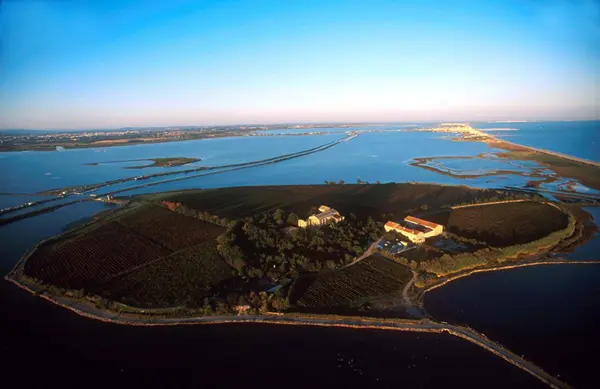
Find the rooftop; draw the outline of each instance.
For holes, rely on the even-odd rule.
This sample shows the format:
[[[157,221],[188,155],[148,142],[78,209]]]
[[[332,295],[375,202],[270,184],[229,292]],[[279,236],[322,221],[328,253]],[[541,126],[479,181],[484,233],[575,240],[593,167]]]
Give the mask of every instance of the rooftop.
[[[388,221],[385,225],[396,230],[404,232],[415,235],[423,234],[421,233],[423,232],[412,229],[403,226],[397,223],[390,221]]]
[[[407,216],[404,220],[408,222],[409,222],[421,225],[429,228],[434,229],[441,226],[442,225],[425,220],[411,216]]]

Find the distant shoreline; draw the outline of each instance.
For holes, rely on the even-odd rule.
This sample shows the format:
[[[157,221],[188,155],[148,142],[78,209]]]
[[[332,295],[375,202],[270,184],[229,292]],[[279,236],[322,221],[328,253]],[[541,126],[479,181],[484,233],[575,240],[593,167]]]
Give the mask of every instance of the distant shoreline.
[[[504,140],[501,140],[493,136],[492,139],[484,142],[493,147],[504,148],[519,148],[552,156],[588,165],[600,168],[600,162],[595,161],[574,156],[566,154],[545,149],[538,148],[524,145]]]

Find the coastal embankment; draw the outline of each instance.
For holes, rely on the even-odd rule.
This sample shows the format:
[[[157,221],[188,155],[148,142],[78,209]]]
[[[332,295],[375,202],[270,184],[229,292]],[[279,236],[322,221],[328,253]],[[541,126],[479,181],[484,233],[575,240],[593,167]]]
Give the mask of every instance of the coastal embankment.
[[[537,266],[560,265],[600,265],[600,260],[574,260],[552,259],[546,259],[548,260],[543,260],[519,263],[502,266],[483,268],[478,268],[445,277],[434,284],[417,291],[412,297],[407,292],[406,296],[410,296],[406,299],[409,304],[414,304],[422,308],[423,306],[424,296],[429,292],[448,284],[453,281],[479,273],[502,271],[526,267]]]
[[[242,323],[256,323],[286,325],[332,327],[397,331],[440,333],[446,333],[460,338],[479,346],[530,374],[553,388],[569,388],[569,385],[548,373],[532,362],[528,361],[474,330],[467,327],[435,322],[427,319],[422,320],[386,319],[363,317],[324,315],[308,315],[295,313],[227,316],[208,316],[177,318],[144,318],[139,315],[132,315],[102,310],[89,303],[83,303],[64,297],[54,297],[40,291],[34,286],[15,279],[14,270],[5,278],[19,287],[84,317],[110,323],[137,326],[155,326]]]

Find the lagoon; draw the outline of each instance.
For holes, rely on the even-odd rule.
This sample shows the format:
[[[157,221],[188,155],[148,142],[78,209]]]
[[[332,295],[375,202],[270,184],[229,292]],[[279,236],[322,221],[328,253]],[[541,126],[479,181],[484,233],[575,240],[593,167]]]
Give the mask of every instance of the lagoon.
[[[560,376],[567,382],[579,388],[592,388],[597,381],[596,360],[590,357],[600,346],[597,330],[600,325],[600,265],[558,265],[538,266],[478,274],[456,280],[425,295],[425,308],[435,319],[460,324],[465,324],[485,334],[491,339],[499,342],[513,351],[545,368],[549,373]]]

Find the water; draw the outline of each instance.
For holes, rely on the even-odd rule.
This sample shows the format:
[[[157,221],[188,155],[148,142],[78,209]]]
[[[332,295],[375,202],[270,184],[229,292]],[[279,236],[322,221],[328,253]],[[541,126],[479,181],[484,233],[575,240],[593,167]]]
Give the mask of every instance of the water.
[[[325,181],[336,181],[355,182],[359,179],[371,182],[404,182],[408,181],[494,187],[506,185],[525,185],[525,179],[516,175],[488,178],[463,179],[444,176],[409,164],[413,158],[427,156],[472,156],[493,150],[484,144],[467,142],[450,142],[433,133],[396,132],[392,133],[366,133],[350,141],[342,143],[324,151],[279,163],[250,168],[242,170],[172,182],[126,192],[130,194],[193,188],[210,188],[228,186],[290,184],[319,184]],[[258,160],[314,147],[342,137],[338,134],[314,136],[249,137],[118,147],[109,149],[71,150],[59,153],[45,152],[6,153],[8,157],[0,160],[0,173],[3,177],[3,192],[11,191],[31,193],[60,187],[87,184],[167,170],[168,168],[148,168],[139,173],[115,164],[88,166],[84,163],[135,158],[148,158],[156,156],[179,156],[203,158],[204,167]],[[130,188],[155,181],[162,181],[178,176],[169,176],[119,184],[96,191],[100,195],[118,189]],[[53,175],[44,175],[45,170]],[[52,177],[62,177],[58,181]],[[9,170],[8,165],[16,167]]]
[[[211,166],[256,160],[293,152],[314,147],[342,137],[334,134],[315,137],[310,136],[294,137],[256,137],[224,138],[101,148],[71,149],[60,152],[34,151],[0,153],[0,192],[17,193],[33,193],[57,188],[97,183],[116,179],[176,170],[192,167]],[[85,164],[112,161],[158,158],[160,157],[183,157],[198,158],[202,161],[179,168],[160,167],[139,169],[127,169],[123,167],[144,165],[147,161],[139,161],[120,164],[102,164],[90,166]]]
[[[583,260],[600,259],[600,207],[587,207],[583,209],[592,215],[594,223],[598,229],[594,233],[591,239],[584,245],[577,247],[573,252],[564,256],[570,259],[577,260]]]
[[[558,374],[569,383],[579,388],[597,387],[597,358],[593,357],[600,346],[600,338],[597,332],[600,322],[600,265],[549,265],[478,274],[457,280],[425,295],[425,308],[434,318],[453,323],[466,324],[504,345],[514,352],[536,363],[552,374]]]
[[[487,169],[509,167],[517,173],[498,176],[461,179],[447,176],[409,165],[414,157],[473,156],[499,151],[477,142],[450,142],[439,134],[407,132],[376,132],[362,134],[358,137],[321,152],[274,164],[214,175],[210,175],[133,190],[126,194],[133,194],[192,188],[210,188],[226,186],[287,184],[317,184],[329,181],[355,182],[359,179],[371,182],[421,182],[451,184],[464,184],[480,187],[524,186],[529,179],[518,174],[526,170],[543,167],[531,162],[506,162],[490,159],[444,160],[458,170],[480,172]],[[251,136],[116,147],[67,150],[62,152],[26,152],[0,153],[0,193],[32,193],[65,187],[98,183],[111,180],[163,172],[174,172],[192,167],[215,166],[259,160],[315,147],[343,137],[348,129],[332,128],[323,130],[328,134],[311,136]],[[176,168],[161,167],[140,169],[126,169],[146,162],[101,163],[106,162],[176,156],[180,157],[201,158],[200,162]],[[159,182],[184,175],[174,175],[124,183],[98,190],[96,194],[104,194],[114,190],[132,188],[146,183]],[[0,197],[0,208],[31,201],[31,196],[4,196]],[[402,128],[398,125],[360,127],[361,130],[381,129],[386,130]],[[92,167],[88,163],[100,163]],[[545,144],[535,144],[541,148]]]
[[[501,128],[514,128],[519,131],[505,131],[489,132],[499,137],[515,143],[522,144],[528,146],[550,150],[594,161],[600,162],[600,121],[573,121],[571,122],[535,122],[513,123],[481,123],[473,124],[474,128],[486,129]]]
[[[64,228],[71,223],[90,217],[102,211],[115,208],[114,206],[99,202],[83,202],[64,207],[52,212],[40,215],[32,218],[26,219],[0,227],[0,271],[4,274],[8,273],[20,257],[29,249],[42,240],[46,239],[63,232]]]
[[[469,388],[546,387],[533,377],[478,347],[460,339],[445,335],[325,328],[243,324],[142,328],[106,324],[75,316],[71,313],[18,291],[12,296],[12,305],[2,307],[10,321],[3,324],[3,351],[8,357],[3,366],[9,374],[26,379],[29,386],[81,387],[81,379],[87,380],[84,387],[253,387],[275,382],[288,388],[339,387],[364,388],[435,387],[441,384]],[[464,374],[467,366],[478,367]]]

